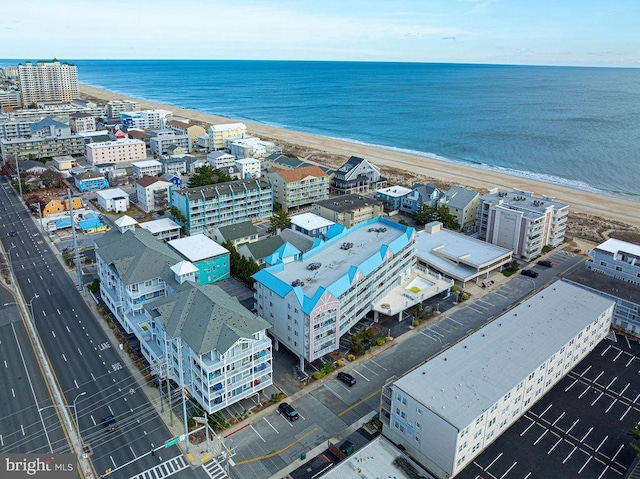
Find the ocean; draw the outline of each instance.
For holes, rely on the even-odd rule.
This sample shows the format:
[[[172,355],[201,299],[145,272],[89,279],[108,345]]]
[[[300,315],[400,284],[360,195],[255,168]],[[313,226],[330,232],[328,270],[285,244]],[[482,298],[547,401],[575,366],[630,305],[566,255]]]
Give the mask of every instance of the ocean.
[[[640,201],[640,69],[449,64],[332,62],[147,60],[143,61],[69,60],[77,65],[81,82],[130,96],[238,119],[410,152],[428,157],[512,174],[584,190],[594,191]]]

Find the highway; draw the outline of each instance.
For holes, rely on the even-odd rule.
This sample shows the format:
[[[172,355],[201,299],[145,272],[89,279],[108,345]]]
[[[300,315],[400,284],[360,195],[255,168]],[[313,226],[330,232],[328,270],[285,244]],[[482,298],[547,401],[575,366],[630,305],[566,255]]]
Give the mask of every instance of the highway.
[[[77,413],[80,432],[97,476],[110,469],[114,471],[110,477],[131,477],[174,457],[181,456],[181,451],[175,446],[157,451],[152,457],[150,449],[161,447],[171,436],[135,379],[121,362],[120,351],[113,348],[101,326],[93,316],[68,275],[38,231],[31,217],[4,176],[0,180],[0,237],[10,257],[16,279],[26,303],[31,305],[35,324],[60,388],[69,406],[77,397]],[[18,313],[13,304],[3,308],[0,330],[0,361],[7,360],[2,381],[0,396],[0,451],[5,452],[39,452],[51,449],[55,452],[69,452],[70,447],[58,420],[56,408],[47,408],[38,413],[38,409],[53,405],[40,375],[32,374],[29,382],[25,370],[38,371],[37,364],[26,333],[16,318]],[[118,429],[109,432],[102,424],[103,416],[110,413],[117,419]],[[11,230],[17,231],[15,236],[8,235]],[[26,364],[20,369],[20,360]]]

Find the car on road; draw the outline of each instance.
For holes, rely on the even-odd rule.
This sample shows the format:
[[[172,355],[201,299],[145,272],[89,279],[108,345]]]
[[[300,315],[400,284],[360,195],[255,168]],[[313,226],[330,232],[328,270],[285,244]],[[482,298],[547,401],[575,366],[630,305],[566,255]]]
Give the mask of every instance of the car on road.
[[[540,262],[539,260],[537,264],[542,266],[550,268],[553,267],[553,263],[551,261],[547,260],[541,260]]]
[[[337,377],[338,379],[350,387],[356,384],[356,379],[351,375],[347,373],[343,372],[338,372]]]
[[[104,416],[102,421],[104,426],[107,430],[108,431],[115,431],[117,428],[117,423],[115,417],[111,414],[109,413]]]
[[[291,421],[296,421],[299,417],[299,415],[297,411],[291,406],[288,403],[284,402],[279,405],[278,410],[280,414],[284,416]]]
[[[12,237],[17,235],[17,232],[14,230],[12,230],[8,232],[8,236],[12,236]]]
[[[533,278],[537,278],[539,274],[538,272],[528,269],[530,270],[522,270],[521,273],[522,275],[527,276]]]

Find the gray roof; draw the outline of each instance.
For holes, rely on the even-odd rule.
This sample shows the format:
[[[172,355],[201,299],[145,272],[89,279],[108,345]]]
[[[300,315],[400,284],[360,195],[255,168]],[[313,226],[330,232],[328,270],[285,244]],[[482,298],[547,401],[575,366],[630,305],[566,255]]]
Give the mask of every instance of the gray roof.
[[[640,287],[632,283],[591,270],[584,267],[576,269],[562,279],[596,290],[614,297],[618,298],[640,305]]]
[[[159,241],[147,230],[139,229],[127,231],[123,234],[114,229],[95,241],[97,255],[101,257],[103,261],[113,268],[122,282],[129,285],[138,283],[163,276],[165,270],[183,260],[178,254],[174,252],[164,243]]]
[[[26,171],[33,168],[41,168],[45,169],[47,168],[44,163],[38,161],[32,160],[22,160],[18,162],[18,168],[19,166],[21,172]]]
[[[43,119],[37,122],[30,125],[30,130],[32,133],[47,128],[47,129],[52,126],[60,128],[67,128],[70,126],[57,120],[56,121],[54,116],[48,116]]]
[[[247,248],[252,255],[253,259],[258,260],[263,259],[269,256],[274,253],[276,249],[277,249],[284,244],[283,239],[279,236],[273,236],[251,243],[246,243],[242,245],[242,246]]]
[[[298,249],[301,253],[305,253],[311,249],[314,243],[314,239],[298,231],[295,231],[289,228],[287,228],[283,230],[282,229],[279,235],[283,241],[289,243]]]
[[[455,186],[453,186],[445,193],[447,200],[446,202],[447,206],[454,208],[461,209],[461,210],[467,207],[475,198],[479,196],[478,192]]]
[[[250,220],[249,220],[238,223],[219,227],[218,230],[226,242],[227,240],[231,241],[243,238],[254,235],[258,233],[256,228]]]
[[[460,431],[500,400],[502,396],[514,388],[591,323],[615,303],[600,296],[563,281],[557,281],[466,338],[396,381],[395,385]]]
[[[265,158],[265,162],[276,164],[288,169],[293,169],[302,166],[305,162],[296,158],[291,157],[278,153],[273,153]]]
[[[382,207],[382,203],[375,199],[355,194],[350,194],[346,195],[343,195],[339,197],[333,198],[316,202],[316,204],[337,212],[344,212],[351,211],[374,204]]]
[[[216,198],[225,195],[243,194],[248,191],[271,189],[270,182],[258,179],[242,179],[237,180],[192,188],[187,188],[173,191],[176,194],[186,196],[190,201],[197,200],[202,200],[203,195],[205,199]]]
[[[181,337],[196,354],[204,354],[215,349],[222,354],[226,353],[240,338],[253,339],[253,334],[270,327],[269,323],[258,316],[254,315],[238,302],[236,298],[232,297],[217,286],[213,285],[196,286],[184,291],[146,303],[145,308],[152,316],[160,321],[168,335],[174,338]]]

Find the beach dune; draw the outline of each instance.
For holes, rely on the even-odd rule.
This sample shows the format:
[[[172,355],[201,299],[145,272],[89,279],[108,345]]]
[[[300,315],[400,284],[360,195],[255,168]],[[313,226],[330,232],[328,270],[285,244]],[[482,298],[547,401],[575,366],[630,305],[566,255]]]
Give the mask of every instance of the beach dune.
[[[437,160],[384,148],[371,146],[248,122],[244,122],[249,132],[254,135],[299,146],[304,149],[348,157],[353,155],[365,158],[380,167],[397,169],[431,178],[437,182],[460,185],[479,190],[483,190],[496,187],[518,189],[552,197],[557,201],[569,204],[571,212],[598,216],[640,228],[640,202],[595,193],[477,168]],[[164,109],[172,111],[174,115],[190,119],[196,122],[210,124],[233,122],[237,120],[163,104],[128,97],[105,90],[81,84],[79,90],[82,96],[104,102],[119,99],[128,99],[139,102],[143,109]]]

